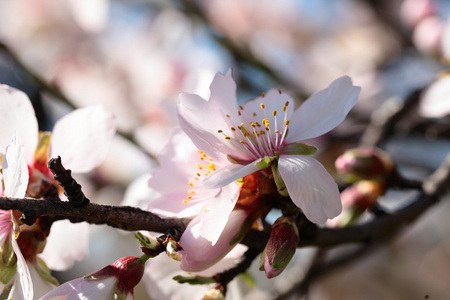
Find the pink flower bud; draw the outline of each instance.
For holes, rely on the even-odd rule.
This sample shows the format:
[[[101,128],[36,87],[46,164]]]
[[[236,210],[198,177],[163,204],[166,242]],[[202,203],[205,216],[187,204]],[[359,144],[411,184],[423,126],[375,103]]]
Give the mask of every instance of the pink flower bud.
[[[346,189],[341,193],[341,197],[343,206],[343,211],[341,215],[329,222],[329,226],[334,227],[344,227],[352,224],[368,209],[374,206],[379,196],[381,196],[385,191],[385,184],[374,181],[359,181]]]
[[[83,299],[105,299],[111,297],[111,299],[132,299],[133,291],[134,287],[139,283],[144,273],[144,269],[145,261],[150,257],[144,256],[142,257],[124,257],[96,272],[82,278],[78,278],[65,283],[46,294],[39,300],[56,299],[74,299],[83,296]]]
[[[352,182],[363,179],[370,180],[380,180],[387,176],[393,170],[393,163],[389,155],[385,152],[377,148],[357,148],[346,151],[343,155],[339,156],[335,163],[336,168],[346,179],[348,181]]]
[[[298,229],[293,219],[289,217],[283,216],[278,218],[274,224],[270,235],[269,240],[263,253],[261,259],[262,260],[260,270],[264,269],[265,273],[268,278],[272,278],[280,274],[288,264],[295,253],[299,238]]]

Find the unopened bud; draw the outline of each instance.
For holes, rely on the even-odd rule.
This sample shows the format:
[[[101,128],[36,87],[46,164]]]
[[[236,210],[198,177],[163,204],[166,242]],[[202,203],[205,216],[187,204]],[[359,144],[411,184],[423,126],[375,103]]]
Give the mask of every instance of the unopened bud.
[[[261,263],[260,270],[264,270],[267,277],[272,278],[279,275],[283,271],[290,261],[295,253],[299,238],[298,229],[293,219],[289,217],[283,216],[276,220],[272,227],[272,231],[265,249],[261,256]]]
[[[348,226],[358,219],[366,210],[372,208],[375,204],[377,200],[385,191],[385,185],[381,183],[374,181],[360,181],[355,183],[351,186],[344,190],[341,194],[341,198],[343,206],[343,213],[339,216],[337,224],[341,227]]]
[[[119,295],[123,295],[132,294],[134,288],[141,280],[144,273],[145,267],[145,262],[149,257],[145,255],[140,258],[131,256],[122,258],[118,260],[111,265],[107,266],[100,270],[84,277],[85,280],[97,280],[105,278],[114,276],[117,281],[115,294]]]
[[[357,148],[346,151],[343,155],[339,156],[335,163],[336,169],[344,176],[347,181],[352,182],[359,180],[379,180],[385,178],[393,169],[393,162],[389,155],[385,152],[377,148],[366,147],[368,148]]]

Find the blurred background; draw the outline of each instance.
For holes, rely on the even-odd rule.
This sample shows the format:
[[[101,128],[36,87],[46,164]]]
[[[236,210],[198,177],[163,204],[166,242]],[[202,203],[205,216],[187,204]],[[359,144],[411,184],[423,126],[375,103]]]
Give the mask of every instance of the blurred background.
[[[345,122],[332,133],[316,141],[320,148],[320,159],[333,174],[334,159],[346,149],[357,145],[374,112],[386,103],[401,103],[417,90],[421,93],[415,110],[382,146],[388,149],[407,177],[422,179],[436,169],[450,149],[449,135],[450,85],[446,72],[450,56],[450,33],[448,25],[450,1],[414,0],[343,0],[339,1],[319,0],[212,0],[206,1],[164,0],[0,0],[0,82],[25,91],[33,102],[41,130],[50,130],[56,120],[75,108],[100,103],[116,115],[119,130],[105,162],[92,173],[76,177],[92,202],[119,205],[130,197],[145,199],[150,191],[128,188],[138,180],[143,183],[157,163],[155,158],[177,124],[175,108],[180,92],[195,93],[207,98],[211,81],[216,72],[226,73],[231,68],[238,85],[238,100],[244,102],[272,88],[282,89],[300,103],[314,92],[326,87],[336,78],[348,74],[362,90],[358,103]],[[400,236],[380,246],[369,254],[319,278],[310,288],[308,299],[448,299],[450,276],[450,203],[442,201],[403,231]],[[75,265],[71,271],[54,273],[62,282],[94,271],[122,256],[139,255],[139,247],[131,234],[93,224],[90,234],[90,255],[86,261]],[[268,281],[257,269],[257,261],[252,272],[257,282],[257,288],[242,287],[247,299],[273,299],[303,277],[313,249],[298,251],[290,269],[274,280]],[[387,194],[380,202],[389,209],[396,209],[414,197],[413,192],[393,192]],[[150,299],[142,283],[136,291],[136,299]]]

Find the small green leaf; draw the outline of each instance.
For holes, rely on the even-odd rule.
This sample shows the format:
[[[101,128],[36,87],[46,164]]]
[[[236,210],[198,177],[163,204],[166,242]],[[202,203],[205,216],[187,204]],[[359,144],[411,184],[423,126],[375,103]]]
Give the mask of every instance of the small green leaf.
[[[283,153],[285,154],[292,155],[309,155],[313,154],[317,152],[317,148],[316,147],[300,143],[292,143],[283,149]]]
[[[180,283],[187,283],[193,285],[198,285],[215,283],[216,282],[213,277],[193,276],[194,275],[188,276],[183,276],[180,275],[173,277],[173,281],[174,280]]]

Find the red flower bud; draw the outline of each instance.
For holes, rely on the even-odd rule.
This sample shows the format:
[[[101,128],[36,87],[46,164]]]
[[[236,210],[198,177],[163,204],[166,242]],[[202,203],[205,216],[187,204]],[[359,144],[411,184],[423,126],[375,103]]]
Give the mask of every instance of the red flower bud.
[[[272,278],[280,274],[288,264],[295,253],[299,238],[298,229],[293,219],[289,217],[283,216],[278,218],[274,224],[266,247],[261,257],[261,265],[260,270],[264,269],[267,277]]]

